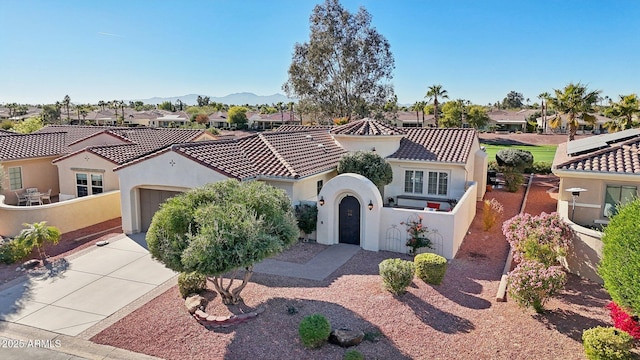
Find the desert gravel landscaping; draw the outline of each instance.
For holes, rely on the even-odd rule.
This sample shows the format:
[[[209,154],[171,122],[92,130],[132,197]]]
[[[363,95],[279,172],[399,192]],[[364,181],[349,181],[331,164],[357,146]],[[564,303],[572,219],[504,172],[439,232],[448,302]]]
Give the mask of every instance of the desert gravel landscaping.
[[[580,338],[583,330],[598,325],[607,326],[610,322],[605,306],[610,299],[600,285],[570,275],[565,291],[545,305],[548,311],[541,315],[520,308],[512,301],[496,302],[495,297],[507,252],[507,244],[498,225],[488,232],[481,230],[482,206],[478,203],[478,214],[456,258],[451,260],[442,286],[430,286],[415,278],[406,295],[394,296],[381,288],[378,265],[383,259],[397,257],[411,259],[408,255],[360,250],[353,258],[322,282],[256,273],[243,292],[244,305],[227,307],[212,292],[206,312],[219,316],[248,312],[261,307],[266,310],[256,318],[228,328],[208,330],[191,318],[185,309],[176,286],[92,338],[93,342],[111,345],[168,359],[340,359],[347,350],[328,343],[316,351],[302,347],[297,334],[298,324],[303,317],[315,313],[323,313],[335,328],[359,329],[365,332],[366,340],[355,348],[370,359],[585,359]],[[558,180],[552,176],[536,177],[528,197],[526,211],[535,214],[556,209],[552,191]],[[518,213],[524,194],[524,188],[516,193],[495,190],[487,193],[487,198],[497,198],[505,207],[504,220]],[[283,261],[294,261],[300,256],[306,259],[325,248],[319,244],[299,243],[278,258]]]

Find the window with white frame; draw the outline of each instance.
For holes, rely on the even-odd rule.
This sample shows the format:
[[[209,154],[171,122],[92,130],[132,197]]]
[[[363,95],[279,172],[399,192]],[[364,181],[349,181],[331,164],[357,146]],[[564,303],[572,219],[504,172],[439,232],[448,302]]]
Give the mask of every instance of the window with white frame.
[[[638,197],[637,186],[619,185],[607,185],[606,188],[605,197],[604,216],[609,217],[615,214],[615,210],[618,205],[623,205],[629,202]]]
[[[91,192],[92,194],[96,194],[103,193],[103,175],[101,174],[91,174]]]
[[[432,195],[446,196],[448,192],[448,172],[444,172],[428,171],[428,179],[427,194]]]
[[[89,195],[88,190],[88,178],[87,174],[83,173],[76,173],[76,187],[77,197],[82,197],[87,196]]]
[[[21,167],[9,167],[8,170],[9,182],[10,186],[10,190],[18,190],[23,188],[22,177]]]
[[[423,191],[423,179],[424,175],[423,171],[405,170],[405,174],[404,193],[414,193],[421,194]]]
[[[103,184],[103,174],[85,173],[76,173],[76,189],[77,197],[81,197],[103,193],[104,189]]]

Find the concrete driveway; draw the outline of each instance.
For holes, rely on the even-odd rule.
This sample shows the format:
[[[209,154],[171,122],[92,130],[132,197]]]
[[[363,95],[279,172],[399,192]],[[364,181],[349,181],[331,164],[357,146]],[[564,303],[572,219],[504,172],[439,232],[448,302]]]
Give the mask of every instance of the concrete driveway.
[[[95,247],[69,257],[68,261],[48,271],[35,272],[29,275],[26,280],[0,291],[0,320],[33,327],[71,336],[75,336],[99,323],[142,296],[152,291],[175,276],[176,274],[151,258],[144,239],[145,234],[136,234],[131,236],[119,235],[109,240],[111,244],[101,247]]]

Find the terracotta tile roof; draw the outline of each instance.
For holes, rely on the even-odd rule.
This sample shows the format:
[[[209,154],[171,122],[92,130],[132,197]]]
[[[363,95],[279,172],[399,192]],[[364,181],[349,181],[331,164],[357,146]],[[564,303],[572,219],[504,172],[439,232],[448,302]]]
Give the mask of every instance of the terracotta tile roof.
[[[333,128],[330,132],[331,134],[340,135],[353,135],[368,136],[391,135],[401,135],[405,134],[405,129],[399,128],[371,119],[366,118],[359,120],[350,122],[344,125]]]
[[[560,163],[554,166],[555,169],[561,170],[581,172],[604,173],[631,174],[640,175],[640,136],[620,143],[611,144],[609,148],[597,150]],[[562,151],[565,147],[561,148],[560,145],[557,151]]]
[[[9,135],[13,135],[17,133],[9,131],[8,130],[0,129],[0,136]]]
[[[170,150],[179,153],[195,161],[234,178],[242,179],[255,178],[261,176],[295,179],[327,171],[335,168],[339,160],[346,151],[335,142],[325,129],[317,130],[290,132],[265,132],[241,138],[197,142],[173,145]],[[147,156],[137,159],[117,168],[118,169],[135,164],[165,152],[170,149],[166,149]]]
[[[291,132],[300,131],[319,130],[323,130],[328,131],[333,128],[331,127],[333,126],[323,125],[282,125],[273,130],[273,131],[280,132]]]
[[[0,136],[0,160],[14,160],[32,158],[56,156],[64,153],[66,148],[65,143],[65,133],[43,133],[21,134],[15,134]]]
[[[120,128],[116,127],[89,126],[67,125],[49,125],[45,127],[40,129],[35,133],[40,133],[63,132],[66,134],[66,140],[65,145],[70,145],[84,139],[105,131],[105,130],[124,129],[131,129],[124,127]]]
[[[387,158],[413,160],[439,162],[465,163],[470,155],[471,147],[477,135],[475,129],[451,128],[409,128],[406,137],[401,139],[399,149]]]

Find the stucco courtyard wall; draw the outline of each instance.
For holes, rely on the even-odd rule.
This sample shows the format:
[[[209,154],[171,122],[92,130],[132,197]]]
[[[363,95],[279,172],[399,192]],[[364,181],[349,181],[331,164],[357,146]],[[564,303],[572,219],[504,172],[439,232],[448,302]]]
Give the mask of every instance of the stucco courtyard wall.
[[[83,197],[61,202],[35,206],[18,206],[6,205],[4,196],[0,195],[0,235],[8,237],[16,236],[23,228],[22,224],[40,222],[46,220],[48,225],[55,226],[63,233],[69,232],[87,227],[102,222],[121,217],[120,204],[120,191],[113,191],[97,195]]]

